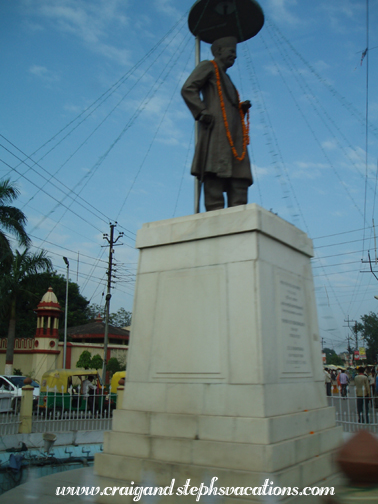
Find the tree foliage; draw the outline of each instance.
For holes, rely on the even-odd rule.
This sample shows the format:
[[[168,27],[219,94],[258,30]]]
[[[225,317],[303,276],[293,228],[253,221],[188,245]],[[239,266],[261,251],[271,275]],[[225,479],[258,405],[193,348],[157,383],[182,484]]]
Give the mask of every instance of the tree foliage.
[[[132,312],[127,311],[121,307],[118,311],[114,313],[110,313],[109,318],[109,322],[112,326],[121,328],[130,326],[131,324]],[[87,310],[88,317],[93,321],[99,314],[105,321],[105,307],[97,304],[91,304]]]
[[[91,363],[92,357],[90,352],[86,350],[84,350],[81,354],[76,364],[76,367],[81,368],[87,369],[91,369]]]
[[[96,354],[92,357],[91,353],[89,351],[85,350],[81,353],[81,354],[76,364],[76,367],[80,368],[89,369],[97,369],[95,370],[101,369],[103,365],[103,361],[102,357],[98,354]]]
[[[33,285],[33,280],[38,273],[51,269],[52,265],[51,261],[43,250],[33,253],[27,248],[22,252],[16,250],[12,257],[9,271],[3,274],[0,280],[1,308],[3,317],[8,323],[8,339],[6,357],[7,366],[12,366],[14,350],[14,344],[16,336],[16,324],[19,313],[17,309],[17,302],[20,295],[30,296],[31,292],[28,288],[28,283]],[[7,368],[6,372],[11,372]]]
[[[66,286],[66,278],[55,271],[40,273],[24,280],[25,292],[21,292],[17,300],[17,310],[18,316],[16,324],[16,332],[17,336],[28,337],[34,337],[36,329],[36,316],[34,311],[49,287],[52,287],[54,292],[63,311],[65,310]],[[68,328],[87,323],[90,319],[87,313],[87,308],[89,304],[88,300],[80,294],[79,286],[76,283],[69,281],[68,290]],[[7,329],[6,319],[2,318],[0,322],[0,336],[5,336]],[[60,326],[62,329],[64,322],[64,316],[63,312],[60,321]]]
[[[327,358],[326,364],[331,365],[339,366],[343,366],[345,365],[345,361],[339,356],[335,353],[336,354],[331,355],[328,357]]]
[[[345,363],[343,359],[336,354],[335,350],[327,348],[324,348],[322,352],[326,354],[326,364],[329,365],[343,366]]]
[[[102,357],[98,354],[97,354],[93,356],[91,360],[91,368],[94,369],[99,370],[97,369],[102,369],[103,365],[103,361]]]
[[[34,337],[36,330],[36,316],[34,311],[49,287],[52,287],[54,292],[63,311],[60,321],[60,328],[62,329],[64,325],[64,316],[66,293],[66,279],[64,275],[59,274],[55,271],[49,271],[36,274],[23,280],[23,289],[19,293],[17,300],[17,304],[16,337]],[[68,288],[68,327],[73,327],[86,324],[95,319],[99,313],[104,317],[104,309],[95,304],[89,304],[89,302],[80,292],[79,286],[75,282],[69,281]],[[120,308],[117,312],[110,315],[110,324],[119,327],[124,327],[130,325],[131,321],[131,312],[127,312],[124,308]],[[6,337],[8,329],[8,319],[4,310],[0,317],[0,337]],[[0,302],[4,308],[7,294],[0,293]],[[61,340],[63,336],[61,333]]]
[[[366,355],[368,364],[373,364],[377,362],[378,350],[378,315],[373,312],[369,312],[371,313],[361,316],[361,323],[357,324],[357,329],[366,342]],[[365,344],[362,344],[358,346],[365,346]]]
[[[106,370],[110,372],[111,376],[116,372],[121,371],[122,371],[125,369],[125,365],[115,357],[111,357],[108,361],[106,366]]]
[[[8,232],[17,239],[20,246],[29,247],[31,242],[26,232],[25,227],[27,219],[24,213],[20,210],[10,205],[19,196],[19,189],[7,179],[0,180],[0,268],[7,271],[12,260],[12,251],[7,234]]]

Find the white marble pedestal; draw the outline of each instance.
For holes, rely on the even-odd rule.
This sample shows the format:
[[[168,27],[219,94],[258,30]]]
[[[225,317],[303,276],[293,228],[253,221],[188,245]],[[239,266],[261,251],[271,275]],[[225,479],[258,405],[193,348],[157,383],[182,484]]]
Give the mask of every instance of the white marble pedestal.
[[[104,452],[96,457],[95,468],[103,485],[129,486],[131,481],[149,486],[168,486],[174,477],[176,487],[183,486],[189,477],[191,486],[208,485],[212,477],[218,477],[217,487],[253,487],[261,485],[267,478],[277,486],[300,487],[331,484],[335,469],[332,462],[333,449],[341,442],[341,429],[335,427],[334,409],[327,407],[311,267],[312,243],[304,233],[280,218],[254,204],[147,224],[138,233],[136,245],[140,250],[126,383],[123,408],[114,412],[113,431],[105,435]],[[203,498],[199,502],[240,503],[267,502],[256,496]],[[196,502],[196,497],[148,497],[140,502]],[[132,497],[103,497],[98,502],[132,502]],[[294,497],[279,502],[301,502],[301,497]],[[302,502],[316,502],[307,496]]]

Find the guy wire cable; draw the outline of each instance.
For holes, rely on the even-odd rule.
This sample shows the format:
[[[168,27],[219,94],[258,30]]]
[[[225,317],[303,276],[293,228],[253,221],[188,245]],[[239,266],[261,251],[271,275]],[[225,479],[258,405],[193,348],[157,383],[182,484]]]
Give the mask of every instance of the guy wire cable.
[[[360,157],[358,151],[351,143],[344,134],[318,98],[317,97],[317,93],[313,91],[287,51],[283,42],[277,38],[277,33],[271,29],[271,26],[268,22],[267,27],[267,31],[281,56],[283,60],[292,70],[292,74],[296,80],[314,111],[335,140],[345,156],[348,159],[358,175],[366,182],[365,174],[361,173],[356,163],[352,158],[347,150],[339,140],[328,123],[327,120],[331,124],[340,135],[351,151],[358,157]],[[309,92],[311,99],[307,97]],[[320,110],[324,114],[324,118],[320,112]],[[372,192],[373,188],[369,186]]]
[[[344,183],[334,164],[328,155],[325,151],[318,136],[313,128],[310,123],[299,104],[294,94],[283,75],[281,70],[274,59],[263,37],[261,37],[269,54],[276,67],[277,70],[287,89],[287,90],[293,101],[304,122],[314,138],[315,142],[325,158],[328,164],[336,176],[340,183],[340,184],[351,200],[359,213],[364,218],[363,212],[362,211],[353,197],[351,193]]]
[[[119,211],[116,218],[117,221],[125,205],[138,177],[149,154],[151,150],[153,144],[159,132],[168,111],[172,103],[174,98],[182,76],[183,76],[186,71],[186,68],[192,55],[193,51],[192,50],[189,54],[187,61],[184,68],[181,73],[180,78],[176,79],[176,84],[172,93],[171,92],[171,97],[167,105],[156,129],[153,137],[146,151],[142,161],[132,182],[126,195]],[[178,49],[177,51],[178,55],[175,61],[173,61],[170,69],[164,79],[165,80],[173,69],[179,58],[181,54]],[[186,37],[186,43],[184,38],[181,44],[185,43],[184,48],[187,46],[191,38],[190,35]]]
[[[147,73],[150,68],[156,63],[163,52],[172,44],[175,39],[173,38],[161,51],[152,62],[140,75],[134,82],[133,84],[126,92],[111,110],[105,116],[95,128],[91,132],[68,157],[63,163],[55,172],[51,177],[55,177],[60,171],[73,157],[86,143],[94,134],[106,121],[111,115],[121,104],[131,92],[132,90],[136,88],[138,84],[143,78]],[[26,205],[37,195],[38,190],[29,200]],[[106,218],[110,221],[112,219]],[[86,177],[84,175],[83,179]]]
[[[320,75],[310,63],[306,60],[286,37],[282,33],[278,27],[270,19],[270,24],[273,29],[278,32],[280,36],[286,43],[297,57],[299,58],[310,71],[328,90],[334,97],[338,99],[342,106],[346,108],[351,114],[357,118],[359,122],[365,126],[365,118],[361,112],[351,103],[347,101],[345,97],[340,94],[329,82]],[[371,132],[378,138],[378,129],[371,123],[369,126]]]
[[[75,184],[74,190],[81,185],[84,180],[87,179],[85,183],[77,193],[78,196],[74,198],[74,202],[91,179],[105,160],[111,151],[120,140],[126,132],[133,124],[137,118],[147,105],[156,93],[162,84],[162,82],[155,88],[157,89],[148,92],[145,98],[139,106],[123,128],[119,134],[116,138],[103,154],[100,156],[98,160],[86,174],[82,177],[80,181]],[[58,208],[57,204],[42,221],[37,224],[40,225],[45,219]],[[158,78],[158,80],[165,70],[165,68],[169,66],[170,60],[163,69],[161,73]],[[61,220],[66,213],[65,211],[59,220]],[[56,226],[55,225],[48,235],[49,236]],[[65,200],[63,198],[61,201]]]

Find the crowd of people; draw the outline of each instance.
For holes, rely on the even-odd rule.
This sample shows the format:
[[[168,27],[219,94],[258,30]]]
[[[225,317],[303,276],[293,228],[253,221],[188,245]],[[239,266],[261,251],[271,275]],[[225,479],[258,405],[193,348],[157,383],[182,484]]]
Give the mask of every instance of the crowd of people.
[[[369,423],[369,407],[373,399],[377,397],[378,385],[378,366],[359,366],[355,368],[350,367],[347,369],[342,368],[332,369],[325,367],[324,369],[326,390],[327,396],[332,396],[332,394],[341,394],[341,397],[345,399],[348,397],[348,387],[351,383],[355,388],[357,403],[358,422]]]
[[[95,380],[93,376],[89,375],[83,380],[79,375],[80,383],[74,387],[72,382],[72,378],[68,378],[67,391],[72,397],[77,397],[81,394],[87,401],[89,410],[92,411],[93,409],[94,396],[97,389],[97,385]]]

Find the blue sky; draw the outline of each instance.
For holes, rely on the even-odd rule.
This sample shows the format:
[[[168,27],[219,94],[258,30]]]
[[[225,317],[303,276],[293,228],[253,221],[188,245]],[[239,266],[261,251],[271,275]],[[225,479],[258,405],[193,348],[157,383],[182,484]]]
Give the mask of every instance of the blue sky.
[[[115,253],[119,279],[113,292],[112,311],[122,306],[131,311],[137,256],[134,246],[135,234],[143,223],[193,213],[193,180],[189,173],[193,149],[193,121],[178,91],[194,64],[194,43],[185,21],[193,0],[2,0],[0,4],[1,42],[0,175],[16,181],[21,192],[18,202],[28,217],[28,228],[35,246],[47,248],[58,271],[65,274],[63,255],[69,257],[72,280],[77,280],[85,297],[100,305],[105,285],[107,251],[102,235],[109,232],[109,222],[118,221],[117,230],[126,233]],[[244,99],[252,100],[250,153],[255,181],[248,198],[303,229],[314,241],[316,255],[313,261],[320,330],[326,345],[343,351],[348,331],[344,319],[359,320],[361,315],[377,309],[378,281],[366,269],[367,250],[375,257],[372,221],[377,219],[375,201],[377,164],[378,112],[377,79],[378,47],[378,0],[369,1],[369,51],[361,66],[361,54],[367,46],[366,1],[260,0],[267,20],[261,32],[253,39],[238,46],[238,60],[229,72]],[[202,59],[210,57],[208,44],[202,44]]]

